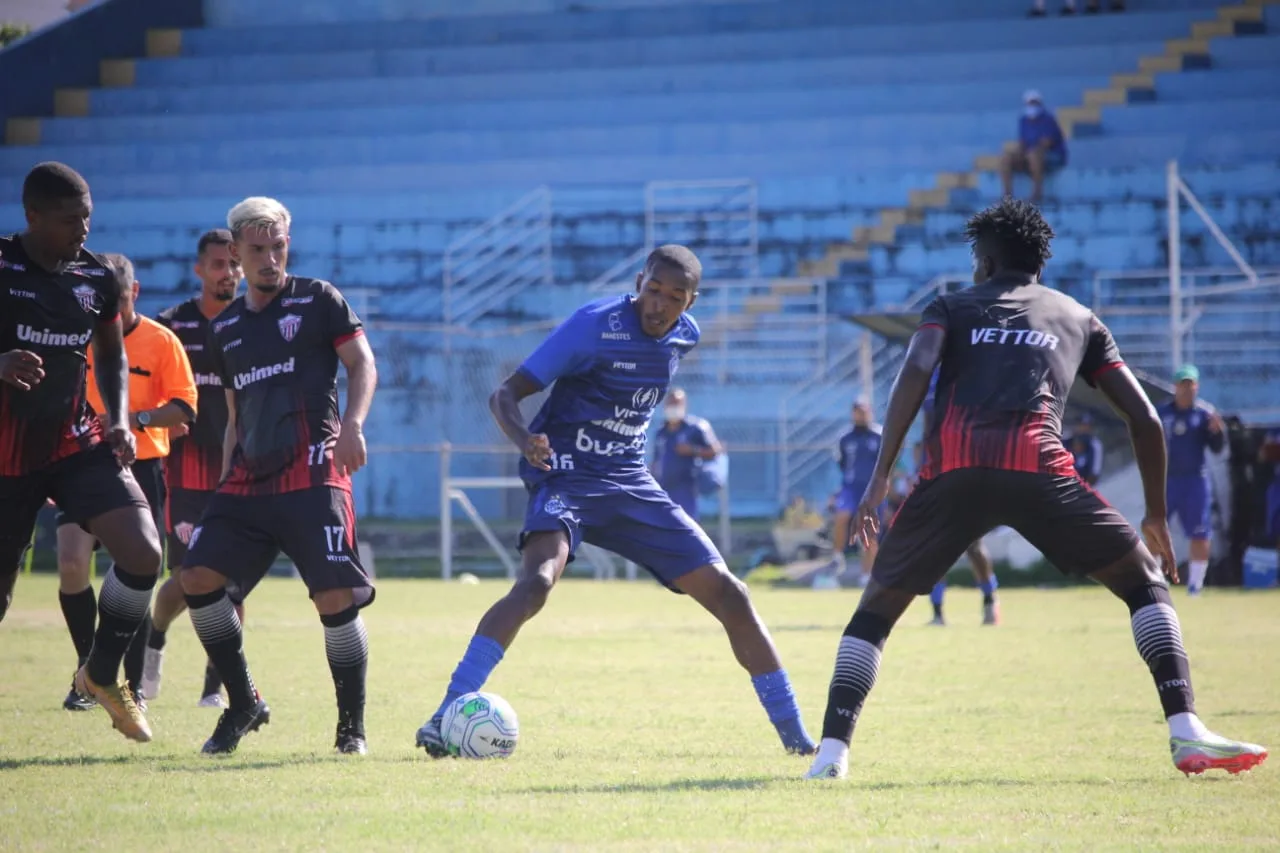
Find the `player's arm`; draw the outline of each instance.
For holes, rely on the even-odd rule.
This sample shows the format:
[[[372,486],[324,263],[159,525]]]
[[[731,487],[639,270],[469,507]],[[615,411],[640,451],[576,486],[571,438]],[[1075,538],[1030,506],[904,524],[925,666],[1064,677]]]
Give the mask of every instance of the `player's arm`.
[[[350,429],[361,431],[370,409],[377,383],[376,362],[367,338],[360,335],[348,340],[336,347],[336,352],[347,373],[346,405],[342,422],[343,431]]]
[[[1209,411],[1207,420],[1203,426],[1205,446],[1215,454],[1221,453],[1225,446],[1226,433],[1225,424],[1221,416],[1215,411]]]
[[[193,374],[187,356],[176,336],[166,336],[166,343],[159,369],[161,385],[160,397],[169,401],[158,407],[147,411],[148,427],[163,428],[173,428],[194,422],[197,414],[198,396]],[[131,427],[137,429],[140,425],[139,412],[131,412],[130,417]]]
[[[518,370],[506,379],[490,396],[489,407],[494,420],[504,434],[534,466],[544,470],[550,470],[547,460],[551,452],[547,436],[536,436],[527,429],[519,405],[522,400],[541,391],[541,386],[523,370]]]
[[[703,447],[697,448],[697,453],[703,460],[710,461],[716,459],[723,451],[722,446],[709,422],[704,421],[700,426],[700,432],[703,443]]]
[[[122,325],[118,315],[113,321],[98,325],[93,335],[94,374],[104,406],[108,428],[127,428],[129,396],[128,391],[128,365],[124,346]]]
[[[551,470],[552,449],[547,435],[532,434],[526,427],[518,404],[524,399],[550,386],[562,377],[573,375],[589,369],[594,354],[593,343],[596,339],[595,320],[591,314],[581,311],[571,316],[552,332],[512,375],[507,378],[492,394],[489,401],[490,411],[499,428],[521,452],[529,463],[540,470]]]
[[[940,325],[928,323],[919,328],[910,341],[904,362],[893,385],[882,429],[880,448],[873,477],[887,482],[892,473],[908,432],[926,397],[933,373],[941,358],[946,338],[946,330]]]

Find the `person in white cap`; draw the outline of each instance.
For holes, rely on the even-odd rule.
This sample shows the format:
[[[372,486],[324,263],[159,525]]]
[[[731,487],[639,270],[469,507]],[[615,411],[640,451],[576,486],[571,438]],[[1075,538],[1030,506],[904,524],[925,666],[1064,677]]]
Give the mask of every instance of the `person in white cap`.
[[[1013,176],[1015,172],[1025,172],[1031,176],[1033,187],[1030,201],[1037,204],[1042,200],[1044,175],[1060,168],[1067,163],[1067,152],[1064,135],[1054,115],[1045,106],[1040,92],[1031,88],[1023,94],[1024,110],[1019,122],[1018,149],[1003,154],[1001,172],[1004,196],[1013,196]]]

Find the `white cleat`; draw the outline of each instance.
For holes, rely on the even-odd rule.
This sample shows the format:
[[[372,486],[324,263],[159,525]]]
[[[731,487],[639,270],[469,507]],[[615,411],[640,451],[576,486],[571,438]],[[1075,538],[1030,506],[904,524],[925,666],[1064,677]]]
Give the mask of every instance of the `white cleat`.
[[[228,707],[225,701],[220,693],[216,693],[203,696],[198,703],[198,707],[224,709]]]
[[[157,698],[160,692],[164,651],[147,647],[144,653],[144,663],[139,692],[150,700]]]
[[[846,762],[818,759],[804,775],[804,779],[829,779],[836,780],[846,778],[848,770]]]

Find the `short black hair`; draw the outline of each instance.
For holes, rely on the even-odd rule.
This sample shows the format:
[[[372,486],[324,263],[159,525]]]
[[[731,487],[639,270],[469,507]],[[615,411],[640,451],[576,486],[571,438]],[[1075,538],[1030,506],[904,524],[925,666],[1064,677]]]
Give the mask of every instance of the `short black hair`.
[[[966,224],[965,237],[975,250],[980,242],[994,253],[996,260],[1002,267],[1032,274],[1038,274],[1052,255],[1049,245],[1056,234],[1035,206],[1027,202],[1007,197],[1001,201],[975,214]]]
[[[131,260],[125,255],[118,253],[106,253],[101,255],[115,274],[119,289],[123,292],[131,288],[136,280],[135,269]]]
[[[667,266],[682,271],[693,280],[694,290],[696,291],[702,277],[702,265],[695,253],[686,246],[675,244],[667,244],[658,247],[651,251],[646,260],[645,267],[646,272],[656,266]]]
[[[210,245],[230,245],[233,241],[233,237],[230,231],[224,228],[216,228],[203,233],[197,242],[197,253],[198,257],[202,257],[207,249]]]
[[[60,162],[48,161],[35,165],[27,175],[23,183],[22,200],[24,207],[29,210],[41,210],[61,201],[82,199],[90,194],[89,186],[86,180],[72,168]]]

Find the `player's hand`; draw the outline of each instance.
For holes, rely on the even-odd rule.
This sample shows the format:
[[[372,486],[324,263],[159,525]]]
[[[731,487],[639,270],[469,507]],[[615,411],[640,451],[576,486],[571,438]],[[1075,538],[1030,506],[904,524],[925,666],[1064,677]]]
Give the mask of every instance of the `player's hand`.
[[[1143,519],[1141,526],[1142,535],[1149,549],[1159,562],[1163,572],[1174,585],[1179,582],[1177,564],[1171,539],[1170,530],[1166,518],[1148,517]]]
[[[168,428],[169,438],[173,440],[187,436],[190,432],[190,427],[188,423],[184,422]]]
[[[872,477],[856,510],[851,528],[850,544],[860,544],[864,549],[869,547],[879,534],[880,524],[880,508],[886,499],[890,485],[888,477],[876,475]]]
[[[552,455],[552,449],[548,437],[544,434],[531,434],[526,442],[523,452],[524,457],[534,468],[544,471],[552,470],[548,461]]]
[[[0,355],[0,380],[23,390],[30,390],[39,384],[45,376],[42,366],[42,360],[40,356],[32,352],[24,350],[13,350]]]
[[[112,448],[118,462],[122,467],[130,465],[136,460],[136,441],[132,431],[125,427],[115,427],[108,430],[106,436],[108,442]]]
[[[333,449],[333,459],[339,474],[348,476],[355,473],[367,463],[367,451],[365,439],[360,427],[343,425]]]
[[[1218,413],[1214,412],[1209,415],[1208,427],[1210,431],[1215,434],[1219,434],[1223,432],[1225,428],[1225,423],[1221,416]]]

